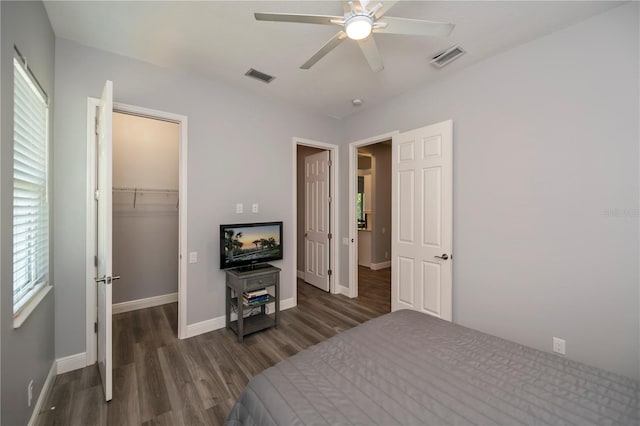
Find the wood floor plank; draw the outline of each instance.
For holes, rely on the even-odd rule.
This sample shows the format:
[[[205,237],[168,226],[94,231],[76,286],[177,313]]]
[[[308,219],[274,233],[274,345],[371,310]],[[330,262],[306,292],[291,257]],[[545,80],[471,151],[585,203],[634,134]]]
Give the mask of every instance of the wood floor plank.
[[[135,364],[130,363],[113,369],[113,394],[118,396],[108,404],[107,421],[109,425],[140,425],[140,414],[138,404],[138,391],[136,369]]]
[[[176,417],[173,412],[166,412],[159,416],[153,418],[141,424],[144,426],[175,426],[180,425]]]
[[[113,320],[113,367],[117,368],[134,362],[134,337],[130,327],[131,321],[130,317],[126,318],[118,318]]]
[[[185,415],[193,417],[192,412],[200,412],[204,409],[195,386],[194,381],[190,373],[181,351],[174,345],[163,347],[158,350],[159,358],[172,410],[173,411],[184,411],[183,415]]]
[[[171,406],[166,387],[165,380],[159,360],[157,351],[153,350],[149,350],[144,352],[141,358],[135,362],[140,414],[140,420],[143,422],[154,418],[166,412],[171,411]]]
[[[105,403],[97,365],[57,376],[47,401],[37,420],[37,425],[170,425],[223,424],[237,398],[251,378],[265,369],[288,357],[353,326],[390,311],[390,270],[373,271],[360,266],[359,298],[351,299],[341,295],[332,295],[298,280],[298,305],[281,313],[281,326],[247,336],[243,343],[238,343],[235,335],[231,330],[222,329],[184,340],[177,339],[177,320],[178,312],[176,303],[114,315],[114,384],[113,401]]]
[[[104,399],[104,393],[101,385],[83,389],[82,391],[77,393],[78,396],[77,405],[72,411],[71,420],[68,424],[77,425],[105,425],[107,422],[107,405]]]
[[[183,347],[183,352],[186,364],[194,380],[195,385],[203,407],[205,410],[219,404],[221,400],[229,398],[232,394],[227,385],[221,380],[221,376],[216,372],[215,365],[210,365],[207,356],[203,353],[201,343],[196,339],[189,339]]]

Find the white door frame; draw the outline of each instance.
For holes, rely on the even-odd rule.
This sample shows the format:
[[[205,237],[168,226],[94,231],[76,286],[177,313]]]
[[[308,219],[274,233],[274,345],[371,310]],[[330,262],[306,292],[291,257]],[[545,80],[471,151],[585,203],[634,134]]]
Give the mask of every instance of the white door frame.
[[[289,238],[289,245],[293,254],[293,260],[292,275],[294,286],[294,306],[297,305],[297,192],[297,146],[302,145],[327,150],[330,152],[330,159],[331,163],[330,172],[330,189],[331,193],[330,214],[330,230],[332,237],[330,244],[330,252],[329,266],[332,271],[332,275],[330,278],[330,293],[334,294],[339,292],[340,286],[336,281],[339,276],[338,263],[336,261],[339,245],[339,237],[337,217],[339,194],[338,196],[337,171],[339,163],[339,146],[332,144],[295,137],[292,141],[292,221],[293,225],[291,234]]]
[[[358,148],[390,140],[393,136],[400,133],[397,129],[387,133],[356,141],[349,143],[349,204],[349,238],[350,242],[349,255],[349,289],[348,296],[352,298],[358,297],[358,235],[356,211],[357,186],[358,174]]]
[[[87,185],[86,208],[86,245],[85,249],[86,259],[86,365],[93,365],[97,359],[97,337],[94,331],[94,323],[96,319],[96,297],[94,255],[94,248],[96,244],[96,211],[94,195],[96,181],[95,119],[99,99],[89,97],[87,104]],[[187,337],[187,266],[185,253],[187,248],[187,159],[188,149],[187,130],[188,120],[186,116],[114,102],[113,107],[114,112],[118,112],[177,123],[180,127],[179,156],[179,266],[178,289],[178,336],[181,340]]]

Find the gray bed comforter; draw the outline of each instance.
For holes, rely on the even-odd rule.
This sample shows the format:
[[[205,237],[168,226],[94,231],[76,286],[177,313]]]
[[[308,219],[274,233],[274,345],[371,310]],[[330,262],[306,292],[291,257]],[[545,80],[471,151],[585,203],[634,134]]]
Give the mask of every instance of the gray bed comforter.
[[[354,424],[409,425],[568,425],[640,425],[638,403],[640,382],[456,325],[420,313],[404,310],[385,315],[353,328],[293,356],[266,370],[251,380],[233,408],[227,421],[228,425]]]

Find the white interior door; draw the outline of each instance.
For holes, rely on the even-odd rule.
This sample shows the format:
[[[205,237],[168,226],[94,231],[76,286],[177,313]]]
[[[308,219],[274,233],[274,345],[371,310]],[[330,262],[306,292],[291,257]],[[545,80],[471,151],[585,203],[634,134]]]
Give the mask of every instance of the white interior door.
[[[97,205],[97,301],[98,343],[97,359],[106,401],[112,400],[112,252],[112,126],[113,104],[113,90],[111,81],[107,81],[104,88],[97,112],[96,134],[98,159],[97,163],[97,191],[96,195]]]
[[[392,255],[392,310],[409,309],[420,311],[450,321],[452,320],[452,151],[452,121],[447,121],[393,136],[392,171]]]
[[[305,275],[304,280],[317,287],[328,292],[330,288],[330,274],[329,270],[330,248],[330,223],[329,219],[330,205],[330,195],[329,191],[330,185],[330,164],[329,151],[323,151],[305,157]]]

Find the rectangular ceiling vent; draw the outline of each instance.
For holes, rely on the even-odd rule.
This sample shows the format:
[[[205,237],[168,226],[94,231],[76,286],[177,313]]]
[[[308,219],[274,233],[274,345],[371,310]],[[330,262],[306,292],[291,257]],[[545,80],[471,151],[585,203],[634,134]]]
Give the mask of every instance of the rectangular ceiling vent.
[[[430,63],[439,68],[443,67],[466,53],[462,48],[456,45],[436,54],[431,60]]]
[[[257,79],[266,83],[270,83],[271,81],[275,79],[275,77],[262,72],[256,70],[252,68],[251,68],[244,74],[247,76]]]

